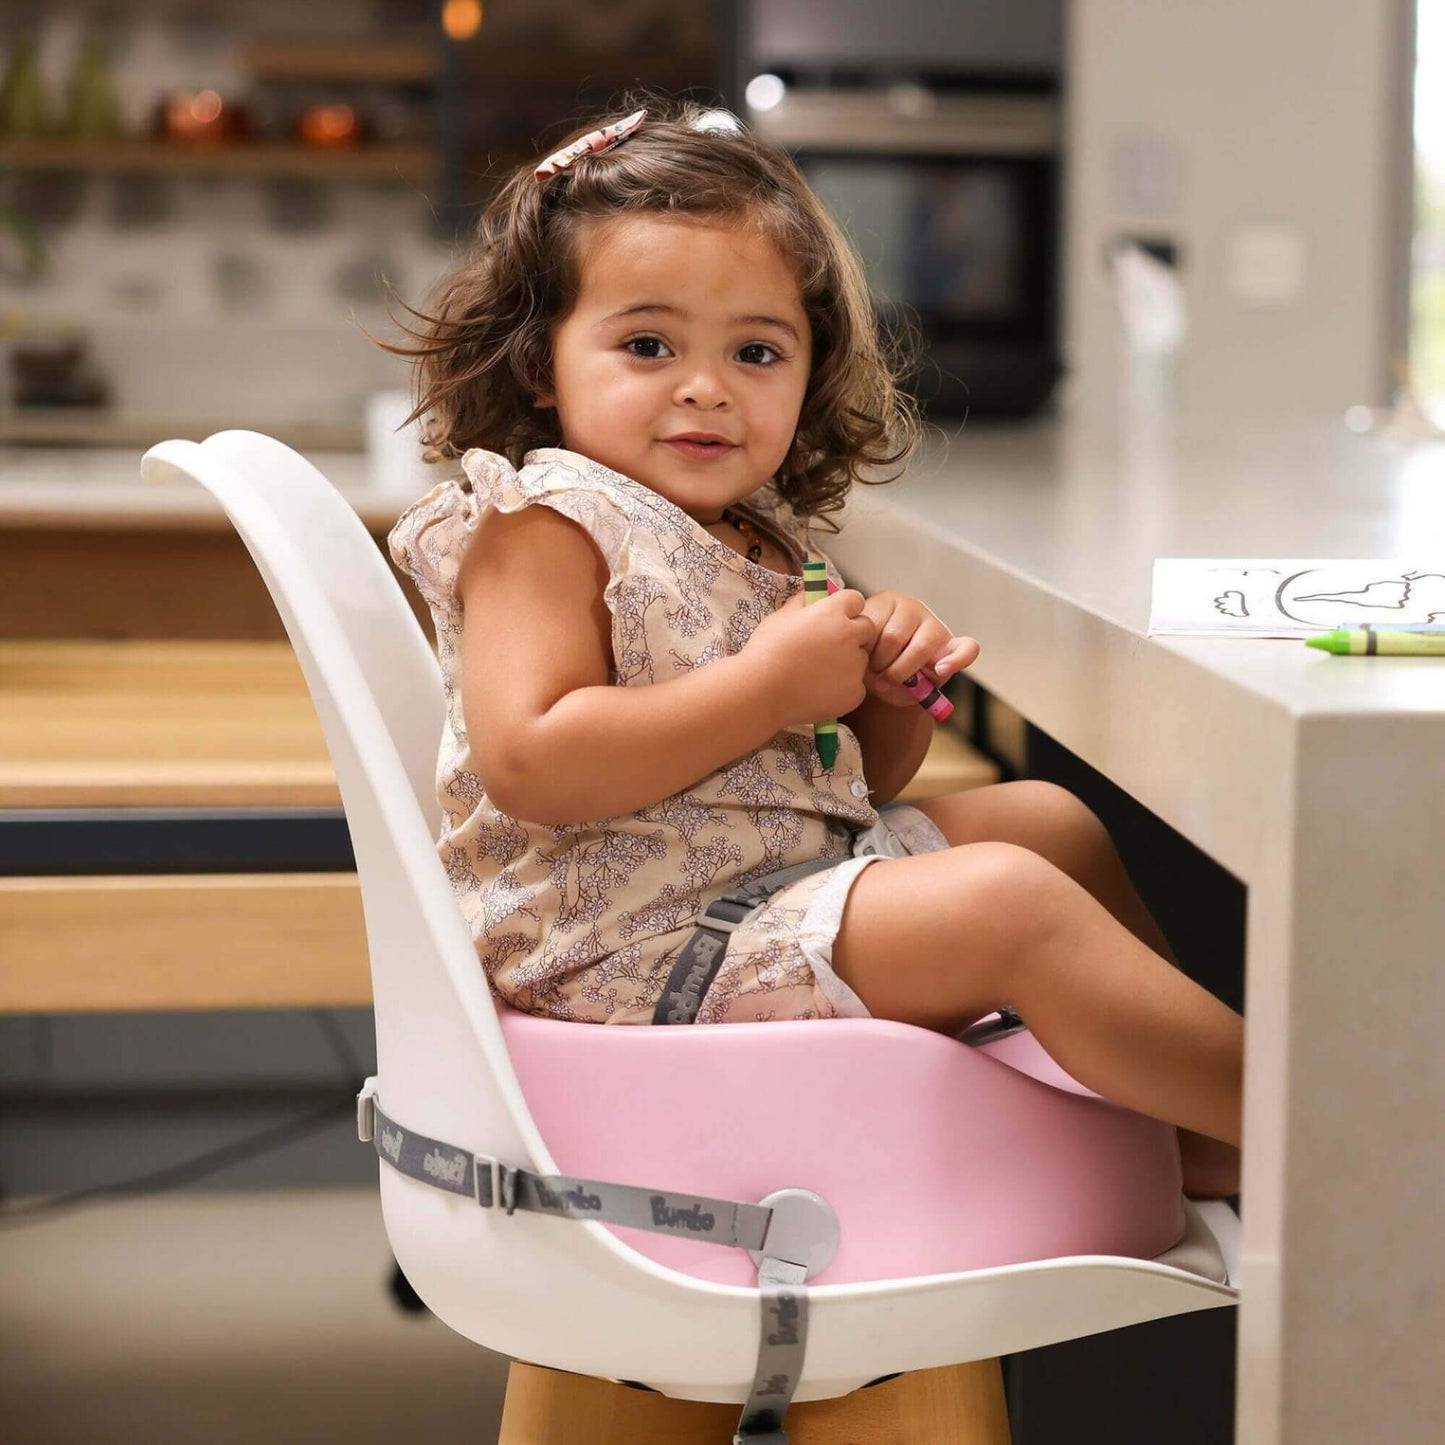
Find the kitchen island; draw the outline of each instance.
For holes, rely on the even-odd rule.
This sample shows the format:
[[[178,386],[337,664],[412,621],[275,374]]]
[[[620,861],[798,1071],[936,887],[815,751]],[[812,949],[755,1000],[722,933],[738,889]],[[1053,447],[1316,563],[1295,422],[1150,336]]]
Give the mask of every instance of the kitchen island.
[[[1308,424],[1236,428],[1201,421],[1129,426],[1077,418],[1034,427],[971,427],[928,448],[897,484],[855,491],[842,534],[824,545],[862,589],[907,588],[983,647],[969,675],[1228,869],[1247,886],[1245,1146],[1237,1423],[1239,1445],[1414,1445],[1445,1438],[1445,1257],[1437,1231],[1445,1190],[1445,960],[1445,661],[1429,658],[1335,658],[1290,639],[1147,638],[1153,558],[1401,558],[1445,566],[1445,444],[1353,435],[1335,417]]]

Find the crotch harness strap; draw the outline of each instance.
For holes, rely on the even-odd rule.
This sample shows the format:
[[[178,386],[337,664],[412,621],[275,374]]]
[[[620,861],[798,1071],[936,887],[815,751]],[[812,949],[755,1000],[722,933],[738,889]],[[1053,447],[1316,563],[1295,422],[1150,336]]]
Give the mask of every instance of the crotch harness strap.
[[[508,1217],[518,1209],[570,1219],[595,1220],[747,1249],[758,1259],[763,1329],[753,1388],[734,1437],[734,1445],[788,1445],[781,1422],[800,1379],[805,1356],[807,1325],[806,1278],[831,1262],[838,1241],[837,1217],[824,1199],[801,1190],[783,1191],[760,1204],[678,1194],[674,1192],[556,1175],[540,1175],[402,1128],[377,1103],[378,1081],[373,1076],[358,1095],[358,1133],[391,1167],[415,1180],[473,1200],[484,1209],[500,1208]]]
[[[731,933],[762,903],[791,883],[844,861],[841,856],[811,860],[770,874],[725,892],[697,914],[697,927],[674,964],[653,1014],[653,1024],[693,1024],[703,999],[724,959]]]

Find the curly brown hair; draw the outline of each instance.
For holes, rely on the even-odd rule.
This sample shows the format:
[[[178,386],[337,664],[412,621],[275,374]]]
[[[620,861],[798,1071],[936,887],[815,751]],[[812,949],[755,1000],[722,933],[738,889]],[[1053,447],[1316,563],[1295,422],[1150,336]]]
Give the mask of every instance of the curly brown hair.
[[[648,117],[634,134],[610,151],[586,155],[548,180],[538,182],[529,163],[505,182],[481,215],[473,243],[457,269],[442,284],[429,312],[402,305],[421,325],[400,324],[417,345],[381,345],[416,362],[416,399],[429,459],[455,458],[474,446],[501,453],[518,467],[529,449],[560,444],[555,411],[533,405],[550,388],[552,329],[570,313],[580,290],[577,237],[588,223],[643,212],[758,226],[793,268],[812,333],[813,364],[795,436],[773,485],[800,519],[838,511],[853,481],[880,483],[897,476],[865,476],[865,469],[901,464],[918,442],[918,409],[899,384],[912,357],[907,336],[881,334],[860,261],[850,242],[786,153],[742,129],[718,129],[699,104],[643,93],[627,97],[628,109],[646,108]],[[567,144],[607,121],[582,125],[558,144]]]

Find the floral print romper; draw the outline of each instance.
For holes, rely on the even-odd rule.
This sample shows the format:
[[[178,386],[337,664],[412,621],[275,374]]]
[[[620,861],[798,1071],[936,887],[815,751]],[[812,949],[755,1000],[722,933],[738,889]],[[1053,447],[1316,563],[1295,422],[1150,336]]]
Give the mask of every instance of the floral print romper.
[[[881,835],[853,733],[840,724],[837,764],[825,773],[816,760],[810,726],[794,726],[683,791],[632,813],[578,824],[541,825],[501,813],[483,790],[463,717],[460,678],[461,609],[455,586],[462,555],[484,511],[547,505],[585,528],[606,561],[615,685],[648,687],[741,651],[756,625],[800,590],[802,581],[753,563],[714,537],[675,504],[636,481],[565,449],[532,450],[519,472],[501,455],[474,449],[461,458],[462,477],[438,485],[403,514],[389,537],[394,561],[414,580],[434,616],[446,698],[446,722],[437,770],[443,816],[439,849],[495,995],[517,1009],[561,1019],[605,1023],[649,1023],[675,959],[690,936],[699,910],[727,889],[806,860],[832,856],[845,861],[792,884],[773,896],[731,934],[725,959],[698,1012],[697,1023],[867,1016],[861,1000],[831,969],[831,948],[851,880],[877,856],[853,856],[859,838]],[[933,824],[915,809],[890,810],[892,855],[947,845]],[[784,506],[766,488],[750,502],[747,513],[800,561],[804,555]]]

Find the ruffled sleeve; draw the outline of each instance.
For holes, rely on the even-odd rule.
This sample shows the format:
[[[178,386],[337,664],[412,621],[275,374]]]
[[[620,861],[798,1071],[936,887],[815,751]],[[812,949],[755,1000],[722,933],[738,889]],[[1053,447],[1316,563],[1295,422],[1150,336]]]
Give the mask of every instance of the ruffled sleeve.
[[[578,524],[590,536],[606,562],[613,584],[630,563],[641,561],[644,569],[656,564],[631,556],[631,543],[638,499],[623,494],[618,475],[578,454],[559,448],[541,448],[528,453],[524,467],[507,481],[490,482],[490,500],[501,511],[510,512],[534,502],[541,502]],[[461,460],[471,476],[470,457],[486,458],[491,454],[470,452]],[[612,588],[610,584],[605,600],[612,606]]]
[[[463,554],[485,505],[461,480],[454,479],[439,484],[409,508],[396,522],[388,537],[388,550],[397,567],[410,577],[433,612],[446,616],[458,611],[456,582]]]
[[[614,580],[627,562],[632,524],[626,507],[600,469],[590,469],[585,460],[560,451],[532,453],[519,473],[504,456],[475,448],[461,457],[462,477],[437,485],[403,514],[388,536],[389,551],[397,566],[410,577],[429,606],[442,617],[460,614],[455,588],[462,558],[480,520],[490,506],[509,514],[539,501],[584,527],[598,547]]]

